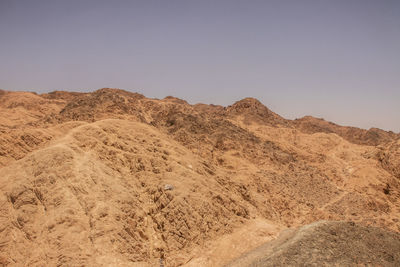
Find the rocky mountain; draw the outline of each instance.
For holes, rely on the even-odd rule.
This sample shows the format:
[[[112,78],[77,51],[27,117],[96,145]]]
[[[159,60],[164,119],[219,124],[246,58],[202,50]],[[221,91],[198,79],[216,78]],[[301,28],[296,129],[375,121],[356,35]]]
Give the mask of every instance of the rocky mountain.
[[[380,228],[384,231],[393,233],[390,238],[397,240],[400,229],[400,146],[398,134],[377,129],[365,130],[341,126],[310,117],[292,121],[283,118],[266,107],[256,99],[246,98],[227,107],[202,104],[191,105],[177,98],[151,99],[139,94],[117,89],[104,88],[91,93],[54,92],[40,95],[27,92],[0,91],[0,265],[23,266],[221,266],[287,231],[323,220],[336,221],[351,221],[360,229]],[[386,246],[386,233],[372,237]],[[326,236],[324,230],[314,232],[325,238],[327,243],[333,243],[331,236]],[[338,235],[337,239],[350,241],[351,235]],[[380,254],[378,264],[391,261]],[[391,251],[400,253],[398,246],[393,245]],[[363,230],[353,232],[363,236]],[[283,253],[273,259],[288,255]],[[338,242],[337,247],[347,242]]]

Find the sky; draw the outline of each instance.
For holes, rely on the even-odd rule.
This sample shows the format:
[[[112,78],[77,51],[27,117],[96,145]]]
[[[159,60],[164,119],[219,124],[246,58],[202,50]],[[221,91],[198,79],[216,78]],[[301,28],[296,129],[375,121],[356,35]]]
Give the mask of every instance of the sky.
[[[171,95],[184,99],[191,103],[207,103],[229,105],[245,97],[255,97],[272,110],[286,118],[292,119],[310,115],[345,125],[350,125],[365,128],[376,127],[400,133],[400,1],[396,0],[206,0],[158,0],[129,1],[117,0],[46,0],[0,0],[0,88],[5,90],[34,91],[40,93],[57,90],[80,91],[91,91],[105,87],[118,88],[141,93],[148,97],[161,98]]]

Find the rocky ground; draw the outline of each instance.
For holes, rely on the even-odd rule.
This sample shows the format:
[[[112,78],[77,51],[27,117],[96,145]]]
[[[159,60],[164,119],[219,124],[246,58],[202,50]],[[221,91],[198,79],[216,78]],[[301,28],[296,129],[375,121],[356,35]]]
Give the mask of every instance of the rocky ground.
[[[228,265],[229,267],[250,266],[352,266],[399,266],[400,260],[400,234],[383,230],[379,228],[358,226],[350,222],[338,222],[320,221],[299,228],[295,230],[286,230],[275,240],[267,243],[237,259]]]

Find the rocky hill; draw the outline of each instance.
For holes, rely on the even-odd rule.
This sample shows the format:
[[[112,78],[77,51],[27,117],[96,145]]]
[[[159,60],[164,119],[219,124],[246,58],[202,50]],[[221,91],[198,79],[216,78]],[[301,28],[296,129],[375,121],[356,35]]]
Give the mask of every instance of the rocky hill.
[[[365,145],[375,145],[384,144],[390,142],[399,138],[399,135],[393,132],[389,132],[376,128],[372,128],[368,130],[361,129],[354,127],[345,127],[320,119],[309,116],[307,116],[300,119],[293,120],[295,127],[306,133],[310,133],[310,134],[319,132],[330,133],[334,133],[351,142],[356,144]]]
[[[368,226],[379,227],[387,231],[400,232],[400,147],[398,134],[375,129],[367,130],[344,127],[310,117],[293,121],[285,119],[271,111],[256,99],[246,98],[227,107],[201,104],[191,105],[177,98],[151,99],[137,93],[105,88],[89,93],[55,92],[41,95],[25,92],[0,91],[0,265],[53,266],[154,266],[162,264],[166,266],[222,266],[242,254],[276,237],[283,229],[295,228],[322,220],[355,222],[361,227]]]

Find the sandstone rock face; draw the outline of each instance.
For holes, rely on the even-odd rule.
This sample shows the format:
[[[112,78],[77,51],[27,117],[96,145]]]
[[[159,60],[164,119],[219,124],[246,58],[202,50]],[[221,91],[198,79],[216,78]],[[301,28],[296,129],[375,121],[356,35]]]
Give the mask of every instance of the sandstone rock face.
[[[356,222],[359,227],[371,226],[400,233],[399,135],[375,129],[367,130],[343,127],[314,119],[295,121],[287,120],[274,113],[256,99],[244,99],[228,107],[200,104],[192,105],[171,96],[161,100],[147,98],[142,95],[121,90],[104,88],[92,93],[55,92],[41,95],[25,92],[0,92],[0,265],[21,266],[155,266],[161,262],[166,266],[222,266],[240,255],[277,237],[280,232],[322,220]]]
[[[381,162],[383,167],[390,172],[396,177],[400,179],[400,139],[398,139],[398,140],[391,143],[382,149],[381,150],[379,155],[379,159]]]

